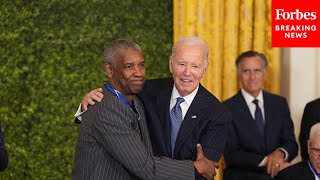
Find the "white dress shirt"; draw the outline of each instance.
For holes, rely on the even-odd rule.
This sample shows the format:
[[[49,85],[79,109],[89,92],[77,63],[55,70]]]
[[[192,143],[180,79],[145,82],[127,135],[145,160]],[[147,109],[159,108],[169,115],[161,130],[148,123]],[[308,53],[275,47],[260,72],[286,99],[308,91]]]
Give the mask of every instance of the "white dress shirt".
[[[263,118],[264,123],[265,122],[265,118],[264,103],[262,91],[261,90],[256,98],[254,97],[243,89],[241,89],[241,92],[245,100],[248,107],[253,118],[254,119],[255,119],[255,115],[256,105],[252,102],[256,99],[258,100],[258,104],[261,110]]]
[[[170,102],[170,106],[169,113],[171,110],[175,105],[178,97],[180,97],[184,98],[184,102],[181,103],[180,106],[182,110],[182,118],[183,120],[190,106],[198,91],[199,87],[199,86],[192,92],[188,95],[183,97],[179,94],[175,86],[176,85],[174,85],[171,96]]]

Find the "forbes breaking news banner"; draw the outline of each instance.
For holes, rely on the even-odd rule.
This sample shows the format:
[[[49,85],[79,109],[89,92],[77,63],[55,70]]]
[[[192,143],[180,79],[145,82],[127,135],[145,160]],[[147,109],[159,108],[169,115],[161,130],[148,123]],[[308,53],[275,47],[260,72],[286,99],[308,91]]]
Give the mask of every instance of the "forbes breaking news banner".
[[[320,47],[320,0],[272,0],[272,47]]]

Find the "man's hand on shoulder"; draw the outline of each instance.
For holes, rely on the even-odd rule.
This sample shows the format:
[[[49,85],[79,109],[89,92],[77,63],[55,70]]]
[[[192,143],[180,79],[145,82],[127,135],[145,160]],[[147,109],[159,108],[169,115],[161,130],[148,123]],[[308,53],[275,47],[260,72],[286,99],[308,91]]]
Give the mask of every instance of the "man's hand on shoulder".
[[[101,102],[101,101],[103,97],[103,90],[102,88],[98,88],[96,89],[95,89],[86,94],[83,99],[81,103],[81,110],[83,111],[87,111],[89,105],[94,105],[96,101],[97,102]]]
[[[214,162],[208,159],[204,156],[202,148],[200,144],[197,144],[197,160],[193,162],[195,167],[201,176],[207,179],[208,180],[212,180],[216,174],[215,168],[219,168],[218,162]]]

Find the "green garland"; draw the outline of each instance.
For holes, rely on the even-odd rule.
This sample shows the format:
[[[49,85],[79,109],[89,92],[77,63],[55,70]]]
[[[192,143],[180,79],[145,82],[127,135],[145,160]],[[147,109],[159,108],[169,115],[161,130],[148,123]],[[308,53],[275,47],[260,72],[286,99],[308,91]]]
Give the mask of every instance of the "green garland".
[[[0,5],[0,121],[3,126],[3,131],[7,148],[9,153],[9,165],[5,172],[0,173],[0,179],[70,179],[73,164],[78,125],[73,123],[73,116],[84,94],[93,88],[100,87],[105,78],[103,71],[103,51],[106,44],[118,38],[129,39],[139,44],[143,49],[148,78],[166,77],[170,75],[168,69],[168,58],[171,52],[172,40],[172,1],[144,0],[88,0],[4,0]]]

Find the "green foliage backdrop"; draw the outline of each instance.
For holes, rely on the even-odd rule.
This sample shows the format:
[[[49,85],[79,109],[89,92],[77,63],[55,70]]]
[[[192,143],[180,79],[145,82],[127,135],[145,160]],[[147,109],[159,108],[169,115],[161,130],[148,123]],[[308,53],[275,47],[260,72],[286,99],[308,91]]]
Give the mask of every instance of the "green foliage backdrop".
[[[172,42],[172,1],[143,0],[29,0],[3,0],[0,4],[0,72],[0,120],[3,125],[3,130],[9,155],[9,167],[0,175],[0,179],[70,179],[74,157],[74,151],[77,135],[78,126],[73,123],[73,115],[84,94],[93,88],[100,87],[104,81],[103,64],[103,51],[106,44],[118,38],[125,38],[135,41],[142,47],[147,68],[147,77],[152,78],[169,76],[168,67],[168,59]]]

